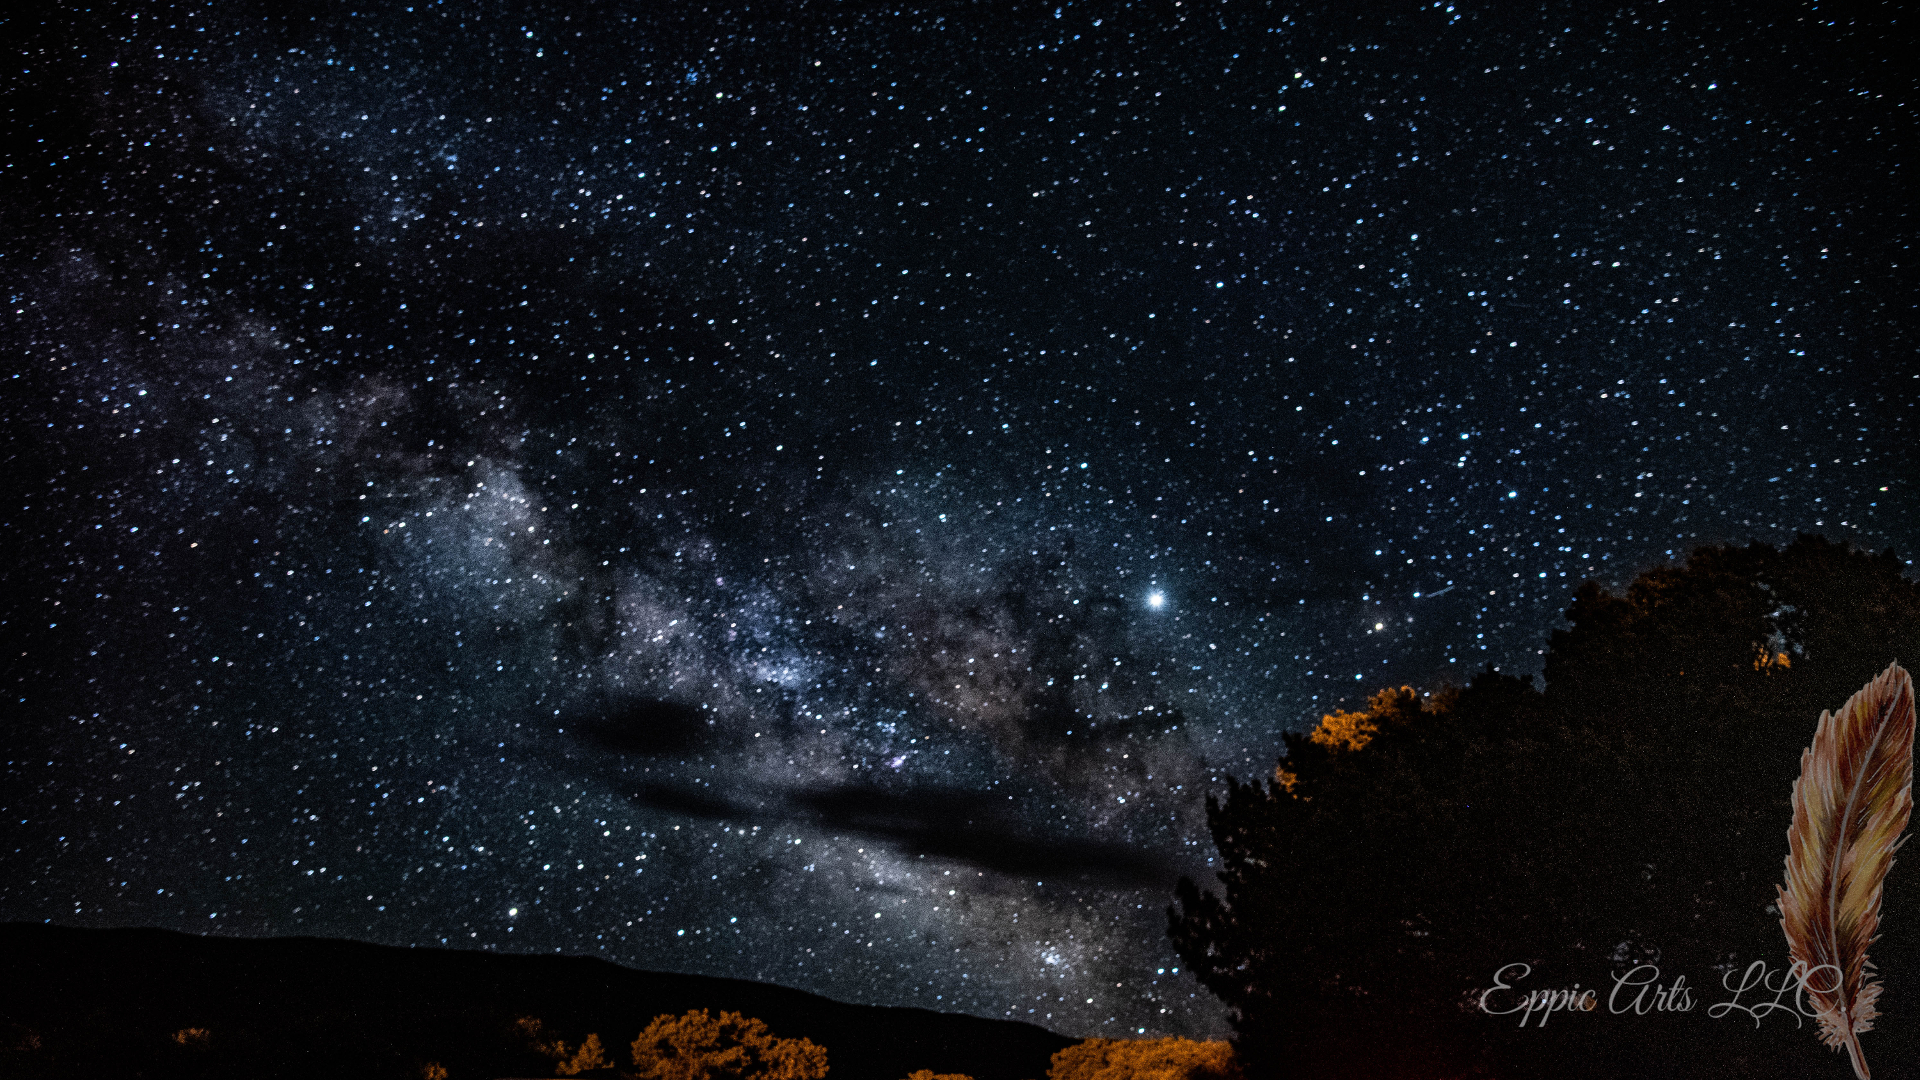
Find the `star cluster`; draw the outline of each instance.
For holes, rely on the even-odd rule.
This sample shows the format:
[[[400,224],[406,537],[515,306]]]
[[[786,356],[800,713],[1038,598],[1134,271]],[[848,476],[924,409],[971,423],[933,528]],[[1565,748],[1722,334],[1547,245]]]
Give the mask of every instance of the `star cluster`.
[[[1183,975],[1163,933],[1171,882],[1210,874],[1204,795],[1271,769],[1283,734],[1387,685],[1461,683],[1485,665],[1526,674],[1581,581],[1616,584],[1702,544],[1826,535],[1911,549],[1911,281],[1901,169],[1912,130],[1911,88],[1891,75],[1893,24],[1644,6],[1292,8],[1230,3],[552,7],[444,3],[321,13],[137,4],[50,16],[21,38],[5,162],[6,385],[9,723],[0,917],[606,956],[623,964],[770,980],[844,998],[1029,1019],[1071,1034],[1221,1034],[1221,1006]]]

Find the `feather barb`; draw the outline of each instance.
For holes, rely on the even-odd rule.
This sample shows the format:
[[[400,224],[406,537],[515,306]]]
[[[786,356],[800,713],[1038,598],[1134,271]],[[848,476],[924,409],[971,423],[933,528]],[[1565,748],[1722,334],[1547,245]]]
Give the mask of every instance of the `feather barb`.
[[[1836,1050],[1845,1046],[1859,1080],[1870,1080],[1858,1035],[1871,1030],[1881,985],[1869,975],[1874,970],[1866,952],[1877,936],[1883,884],[1911,815],[1916,703],[1911,676],[1896,663],[1855,693],[1837,713],[1822,712],[1811,746],[1803,750],[1800,776],[1793,788],[1793,811],[1784,887],[1777,887],[1782,926],[1825,1043]]]

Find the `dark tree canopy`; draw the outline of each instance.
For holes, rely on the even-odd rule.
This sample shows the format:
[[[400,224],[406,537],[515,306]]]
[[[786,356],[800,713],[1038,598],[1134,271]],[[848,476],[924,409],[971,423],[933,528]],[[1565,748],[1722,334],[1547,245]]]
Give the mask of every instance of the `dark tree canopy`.
[[[1756,1030],[1750,1020],[1708,1018],[1707,1006],[1731,996],[1720,983],[1757,960],[1787,966],[1773,886],[1781,880],[1793,781],[1822,709],[1834,709],[1890,663],[1920,661],[1920,592],[1890,552],[1876,556],[1805,535],[1788,547],[1701,548],[1683,565],[1651,569],[1617,596],[1590,582],[1581,587],[1546,652],[1545,687],[1487,671],[1462,688],[1381,690],[1362,712],[1328,714],[1310,734],[1291,734],[1272,780],[1231,785],[1208,809],[1221,864],[1218,893],[1182,881],[1169,929],[1188,967],[1235,1011],[1239,1055],[1252,1075],[1436,1077],[1553,1074],[1803,1076],[1835,1067],[1811,1030],[1777,1015]],[[1920,877],[1897,865],[1886,883],[1881,940],[1871,954],[1889,983],[1868,1055],[1888,1064],[1920,1060],[1920,937]],[[1514,961],[1533,965],[1526,988],[1600,987],[1601,1007],[1536,1030],[1476,1008],[1496,969]],[[1692,1012],[1613,1016],[1605,1005],[1616,976],[1645,961],[1694,987]]]

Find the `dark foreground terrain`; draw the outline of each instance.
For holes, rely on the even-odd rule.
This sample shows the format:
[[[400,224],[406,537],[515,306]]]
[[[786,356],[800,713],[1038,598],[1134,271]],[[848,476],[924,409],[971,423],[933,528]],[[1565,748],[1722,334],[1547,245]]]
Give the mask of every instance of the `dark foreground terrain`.
[[[900,1080],[916,1069],[969,1074],[979,1080],[1034,1080],[1045,1076],[1051,1054],[1074,1041],[1031,1025],[912,1009],[851,1005],[771,984],[626,969],[598,959],[397,948],[338,940],[210,938],[149,929],[98,930],[0,923],[0,1075],[12,1080],[60,1078],[414,1078],[438,1062],[451,1080],[552,1076],[554,1063],[533,1052],[513,1024],[521,1016],[538,1017],[548,1032],[574,1043],[597,1031],[615,1063],[627,1064],[627,1045],[654,1015],[700,1009],[736,1011],[762,1020],[780,1037],[805,1037],[827,1048],[833,1080]]]

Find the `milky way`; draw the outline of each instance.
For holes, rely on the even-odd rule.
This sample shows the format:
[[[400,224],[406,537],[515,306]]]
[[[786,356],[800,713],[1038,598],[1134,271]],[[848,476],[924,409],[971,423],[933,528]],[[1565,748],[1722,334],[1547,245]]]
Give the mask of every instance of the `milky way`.
[[[1210,874],[1205,794],[1272,770],[1282,735],[1386,686],[1460,683],[1485,666],[1529,674],[1581,581],[1618,585],[1697,546],[1817,533],[1912,554],[1912,280],[1903,163],[1913,119],[1894,29],[1798,14],[1432,4],[1367,15],[1232,4],[615,6],[125,7],[8,24],[18,37],[4,165],[5,384],[8,686],[0,918],[603,956],[627,965],[763,979],[850,999],[1030,1019],[1069,1034],[1221,1034],[1223,1007],[1182,972],[1164,934],[1172,882]]]

